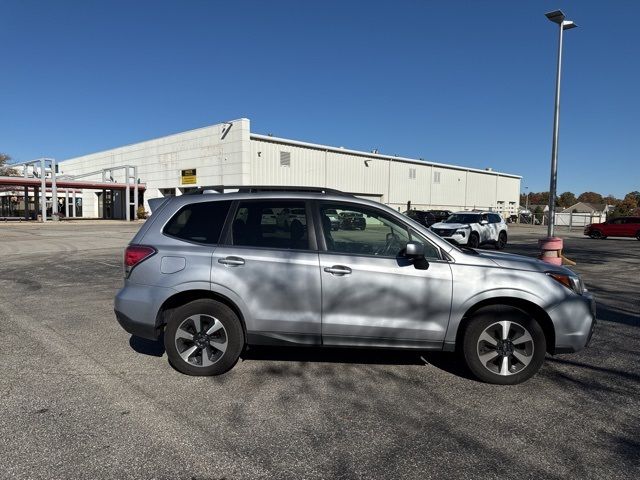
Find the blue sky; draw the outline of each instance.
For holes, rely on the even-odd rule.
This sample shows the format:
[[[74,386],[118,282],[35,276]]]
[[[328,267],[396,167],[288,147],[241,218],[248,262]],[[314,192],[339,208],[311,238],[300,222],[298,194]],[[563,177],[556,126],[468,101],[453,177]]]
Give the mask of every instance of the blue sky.
[[[380,152],[519,174],[531,191],[548,190],[556,56],[557,30],[542,14],[560,8],[581,27],[565,34],[558,191],[592,191],[619,196],[640,188],[640,27],[640,1],[384,1],[101,1],[57,1],[1,0],[0,7],[0,150],[21,161],[45,155],[62,159],[240,117],[250,117],[254,132],[362,150],[378,148]]]

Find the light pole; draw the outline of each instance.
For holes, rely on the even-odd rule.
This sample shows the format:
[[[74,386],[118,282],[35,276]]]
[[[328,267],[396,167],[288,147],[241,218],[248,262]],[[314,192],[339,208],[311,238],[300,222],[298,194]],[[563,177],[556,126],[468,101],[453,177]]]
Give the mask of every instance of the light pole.
[[[557,164],[558,142],[559,120],[560,92],[563,34],[564,30],[568,30],[577,26],[573,21],[565,20],[565,15],[559,10],[544,14],[548,19],[559,26],[559,38],[557,67],[555,100],[553,134],[550,183],[549,202],[549,212],[548,235],[550,239],[554,234],[555,218],[555,204],[557,180]]]

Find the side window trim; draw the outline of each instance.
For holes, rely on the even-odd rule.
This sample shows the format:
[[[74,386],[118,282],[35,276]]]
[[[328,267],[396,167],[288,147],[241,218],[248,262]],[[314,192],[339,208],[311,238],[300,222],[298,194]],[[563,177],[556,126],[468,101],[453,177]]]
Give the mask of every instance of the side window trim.
[[[231,231],[231,227],[233,220],[236,216],[239,203],[240,201],[234,200],[231,205],[221,233],[219,244],[225,246],[232,246]]]

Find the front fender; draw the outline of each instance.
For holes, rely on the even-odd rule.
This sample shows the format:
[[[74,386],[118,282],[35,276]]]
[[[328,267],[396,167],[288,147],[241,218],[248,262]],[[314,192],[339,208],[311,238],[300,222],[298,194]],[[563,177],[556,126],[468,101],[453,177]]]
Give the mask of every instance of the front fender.
[[[453,291],[450,320],[445,338],[446,343],[455,343],[459,326],[466,313],[479,304],[486,301],[498,300],[503,301],[507,305],[509,301],[526,302],[548,312],[569,298],[572,293],[558,285],[544,273],[502,268],[492,268],[455,264],[451,267],[454,274]]]

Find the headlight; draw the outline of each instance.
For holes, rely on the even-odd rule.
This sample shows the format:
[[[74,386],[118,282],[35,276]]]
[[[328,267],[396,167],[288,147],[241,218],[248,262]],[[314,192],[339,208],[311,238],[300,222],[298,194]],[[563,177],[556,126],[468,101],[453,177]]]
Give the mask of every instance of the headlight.
[[[575,275],[570,275],[553,272],[546,272],[550,277],[562,284],[562,285],[580,295],[582,295],[585,291],[584,284],[579,276]]]
[[[463,236],[463,238],[466,234],[466,228],[459,228],[461,229],[457,229],[454,234],[458,234]]]

